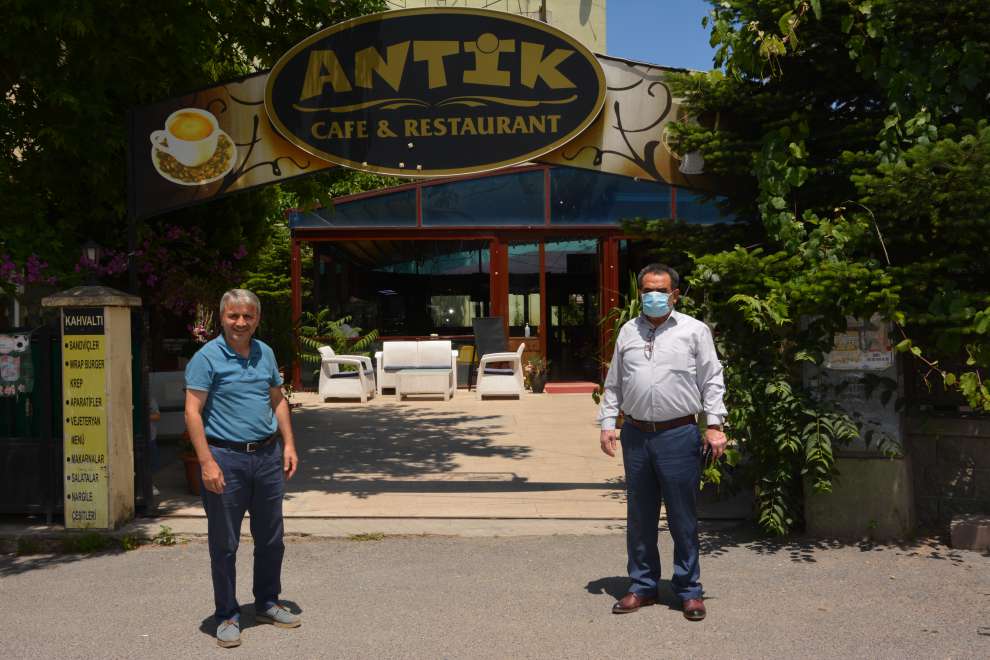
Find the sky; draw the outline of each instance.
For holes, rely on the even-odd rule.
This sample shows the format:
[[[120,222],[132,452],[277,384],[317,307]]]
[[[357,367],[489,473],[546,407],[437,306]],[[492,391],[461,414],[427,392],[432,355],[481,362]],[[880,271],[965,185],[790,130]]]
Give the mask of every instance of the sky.
[[[708,12],[711,6],[704,0],[606,0],[607,41],[606,46],[608,55],[667,66],[706,70],[712,69],[713,50],[709,45],[709,32],[701,26],[701,20]]]

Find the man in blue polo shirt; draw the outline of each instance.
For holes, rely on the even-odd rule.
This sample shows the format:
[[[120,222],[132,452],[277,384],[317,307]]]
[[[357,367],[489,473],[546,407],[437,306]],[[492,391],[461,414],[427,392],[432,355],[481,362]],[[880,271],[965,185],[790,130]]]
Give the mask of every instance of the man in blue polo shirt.
[[[186,427],[200,463],[204,506],[208,520],[208,534],[217,623],[217,644],[226,648],[240,645],[239,609],[236,597],[235,561],[244,513],[250,511],[250,528],[255,547],[253,585],[257,621],[287,628],[299,627],[300,617],[279,604],[281,566],[284,552],[282,505],[285,479],[293,477],[298,464],[288,404],[281,391],[282,380],[271,347],[252,337],[260,321],[260,302],[254,293],[239,288],[225,292],[220,303],[221,335],[204,345],[192,358],[185,371],[186,392],[185,411]],[[279,452],[278,433],[284,446]]]

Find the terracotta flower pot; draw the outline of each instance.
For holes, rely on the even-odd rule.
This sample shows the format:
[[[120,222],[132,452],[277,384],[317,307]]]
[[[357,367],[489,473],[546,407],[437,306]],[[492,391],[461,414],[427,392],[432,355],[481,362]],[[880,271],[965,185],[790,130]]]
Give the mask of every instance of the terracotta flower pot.
[[[195,454],[186,453],[179,455],[184,464],[188,494],[197,495],[201,495],[200,482],[201,469],[197,458]]]

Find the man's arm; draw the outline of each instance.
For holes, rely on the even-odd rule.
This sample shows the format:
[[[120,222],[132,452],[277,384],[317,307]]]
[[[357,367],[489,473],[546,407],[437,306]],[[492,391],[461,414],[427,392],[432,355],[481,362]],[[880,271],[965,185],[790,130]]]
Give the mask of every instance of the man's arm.
[[[619,374],[621,370],[621,353],[619,349],[621,331],[616,338],[616,342],[605,383],[598,417],[601,429],[600,434],[600,442],[602,451],[609,456],[614,457],[618,443],[616,429],[616,419],[619,413],[621,404],[621,383]]]
[[[271,404],[283,442],[283,469],[285,473],[286,479],[291,479],[298,467],[298,460],[291,423],[290,407],[282,392],[281,387],[270,387],[270,394]]]
[[[204,486],[210,491],[218,494],[222,493],[225,486],[222,470],[216,462],[211,453],[206,439],[204,425],[202,418],[202,411],[208,397],[208,392],[204,391],[194,390],[187,388],[184,413],[186,429],[199,462]]]
[[[696,382],[701,395],[707,426],[704,441],[711,449],[713,460],[717,460],[724,452],[727,441],[722,425],[727,412],[723,402],[724,390],[723,369],[716,352],[712,335],[710,330],[706,325],[699,339],[696,357]]]

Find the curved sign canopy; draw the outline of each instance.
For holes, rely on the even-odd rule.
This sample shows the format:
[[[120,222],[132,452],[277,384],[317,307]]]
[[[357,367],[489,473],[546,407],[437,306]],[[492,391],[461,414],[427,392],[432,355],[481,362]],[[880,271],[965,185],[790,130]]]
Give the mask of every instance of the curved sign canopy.
[[[282,57],[269,74],[265,95],[266,112],[279,133],[299,148],[319,158],[349,167],[378,173],[413,176],[447,175],[486,171],[530,160],[558,148],[582,132],[600,113],[606,96],[605,75],[596,57],[572,36],[537,21],[499,12],[465,9],[417,9],[374,14],[338,24],[306,38]]]

